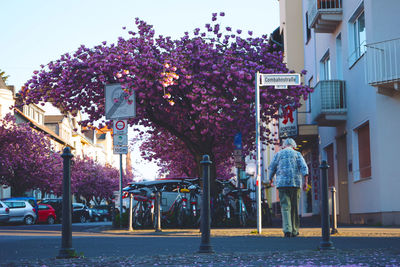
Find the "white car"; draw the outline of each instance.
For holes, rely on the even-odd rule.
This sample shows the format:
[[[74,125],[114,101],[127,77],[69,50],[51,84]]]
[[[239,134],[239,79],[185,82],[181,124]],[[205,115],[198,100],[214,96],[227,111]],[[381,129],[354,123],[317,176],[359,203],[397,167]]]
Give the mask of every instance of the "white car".
[[[6,200],[8,201],[3,201],[9,208],[9,222],[22,222],[28,225],[34,224],[37,218],[36,211],[28,201],[20,200]]]

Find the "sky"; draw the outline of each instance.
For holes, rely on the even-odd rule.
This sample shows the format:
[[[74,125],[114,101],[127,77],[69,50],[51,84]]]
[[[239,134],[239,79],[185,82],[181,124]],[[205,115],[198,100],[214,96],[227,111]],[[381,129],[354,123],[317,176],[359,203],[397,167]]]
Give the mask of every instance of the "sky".
[[[104,41],[115,43],[120,36],[127,37],[128,30],[136,30],[134,20],[136,16],[154,26],[156,35],[170,36],[175,39],[181,37],[185,31],[192,32],[196,27],[203,29],[205,24],[211,22],[211,14],[215,12],[225,12],[225,17],[217,19],[222,27],[230,26],[234,29],[240,29],[244,32],[251,30],[255,36],[272,33],[279,25],[279,0],[273,0],[130,0],[20,0],[3,0],[0,6],[0,69],[10,76],[7,81],[7,85],[13,85],[18,89],[31,77],[34,70],[38,70],[41,64],[45,65],[51,61],[56,60],[63,54],[76,51],[79,46],[83,44],[88,47],[92,47]],[[147,166],[142,168],[144,175],[152,176],[153,174],[146,174],[152,167]],[[133,163],[139,164],[140,159],[134,159]],[[122,29],[125,25],[127,30]]]

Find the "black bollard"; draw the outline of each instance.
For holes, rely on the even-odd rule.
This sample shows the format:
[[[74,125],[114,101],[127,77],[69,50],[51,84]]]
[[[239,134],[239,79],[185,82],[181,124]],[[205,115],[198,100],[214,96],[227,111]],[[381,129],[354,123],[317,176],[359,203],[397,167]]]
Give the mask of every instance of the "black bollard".
[[[202,161],[200,162],[203,166],[203,187],[202,198],[201,221],[201,242],[200,246],[199,253],[214,253],[210,243],[210,190],[209,186],[210,182],[210,167],[211,163],[210,159],[208,155],[204,155]]]
[[[320,248],[321,250],[325,250],[334,249],[333,244],[330,240],[330,236],[329,215],[328,190],[327,171],[327,169],[330,167],[324,159],[320,165],[322,182],[321,184],[322,188],[322,192],[321,218],[322,236],[322,240],[320,244]]]
[[[72,205],[71,198],[71,160],[73,156],[69,147],[64,148],[62,156],[63,160],[63,193],[62,216],[62,241],[61,248],[57,257],[58,258],[70,258],[75,257],[76,252],[72,247],[72,216],[71,209]]]

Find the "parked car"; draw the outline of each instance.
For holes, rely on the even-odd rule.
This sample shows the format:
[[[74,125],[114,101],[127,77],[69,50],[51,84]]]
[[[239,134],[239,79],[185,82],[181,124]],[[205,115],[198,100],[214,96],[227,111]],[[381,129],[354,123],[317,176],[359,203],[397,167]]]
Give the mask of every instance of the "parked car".
[[[89,210],[90,220],[93,221],[97,222],[100,221],[100,214],[98,210],[93,208],[89,208]]]
[[[40,203],[39,205],[38,203],[38,214],[39,214],[37,222],[39,223],[43,222],[42,223],[54,224],[56,220],[57,217],[56,216],[55,210],[51,205],[45,204]]]
[[[22,222],[28,225],[34,224],[37,218],[36,211],[34,207],[27,201],[23,200],[5,200],[7,201],[3,201],[9,208],[9,216],[10,214],[9,222]]]
[[[111,221],[112,219],[112,217],[111,212],[107,209],[97,209],[98,214],[99,212],[100,217],[100,221]]]
[[[72,211],[72,222],[79,222],[84,223],[90,220],[89,208],[84,204],[80,203],[72,203],[73,208]]]
[[[10,218],[9,212],[9,208],[6,204],[1,201],[0,202],[0,223],[5,223],[9,221],[9,216]]]
[[[31,205],[31,206],[35,208],[36,218],[38,218],[38,202],[36,198],[32,197],[13,197],[9,198],[2,199],[3,201],[14,200],[21,200],[28,201]]]
[[[94,208],[100,216],[100,221],[111,221],[112,219],[112,215],[110,206],[104,205],[100,205],[102,206],[94,206]]]
[[[52,206],[55,211],[56,217],[57,222],[61,222],[62,216],[62,198],[57,198],[55,199],[43,199],[40,203],[44,204],[48,204],[48,205]]]

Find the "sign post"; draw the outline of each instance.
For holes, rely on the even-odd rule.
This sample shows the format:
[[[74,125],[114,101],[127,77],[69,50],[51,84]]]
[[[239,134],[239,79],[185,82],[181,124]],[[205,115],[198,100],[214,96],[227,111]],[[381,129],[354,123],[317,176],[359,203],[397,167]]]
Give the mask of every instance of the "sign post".
[[[261,205],[261,176],[260,155],[261,155],[260,150],[260,112],[259,105],[260,101],[259,82],[260,73],[258,72],[256,73],[255,90],[255,103],[256,131],[256,184],[257,216],[257,230],[258,234],[261,234],[262,230]]]
[[[136,117],[136,104],[134,91],[128,92],[127,90],[123,90],[121,84],[115,83],[117,84],[107,84],[105,87],[105,117],[110,120],[114,120],[113,127],[113,152],[120,155],[120,170],[119,193],[120,228],[122,228],[122,220],[123,204],[122,191],[123,169],[122,159],[123,161],[123,154],[128,154],[128,135],[127,137],[128,127],[127,120],[121,120]]]
[[[300,74],[293,74],[289,73],[279,74],[262,74],[257,71],[255,79],[255,107],[256,129],[256,183],[257,205],[257,231],[260,235],[262,230],[261,205],[261,171],[260,160],[261,156],[260,131],[260,108],[259,110],[260,97],[259,86],[273,86],[277,89],[286,89],[290,86],[296,85],[300,85]]]

